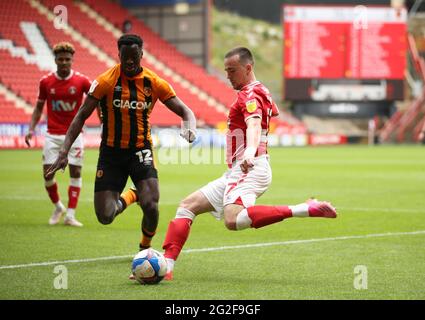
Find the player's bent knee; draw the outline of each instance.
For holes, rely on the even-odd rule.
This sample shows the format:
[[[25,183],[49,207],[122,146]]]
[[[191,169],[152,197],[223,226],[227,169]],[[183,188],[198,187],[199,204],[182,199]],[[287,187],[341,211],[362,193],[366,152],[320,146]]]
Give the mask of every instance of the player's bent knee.
[[[111,224],[113,222],[114,218],[114,216],[109,216],[101,215],[97,213],[96,213],[98,221],[102,224],[105,225]]]
[[[230,219],[225,217],[224,222],[225,225],[228,230],[236,231],[237,230],[236,227],[236,219],[234,219],[230,218]]]
[[[224,209],[224,223],[227,229],[232,230],[237,230],[237,222],[236,224],[237,219],[237,215],[244,209],[242,206],[236,205],[227,205]]]
[[[96,215],[98,220],[101,224],[107,225],[112,223],[115,217],[115,211],[111,210],[107,210],[106,208],[98,209],[100,208],[95,208]]]
[[[180,202],[179,207],[189,210],[191,210],[192,202],[189,198],[186,198],[184,199]]]

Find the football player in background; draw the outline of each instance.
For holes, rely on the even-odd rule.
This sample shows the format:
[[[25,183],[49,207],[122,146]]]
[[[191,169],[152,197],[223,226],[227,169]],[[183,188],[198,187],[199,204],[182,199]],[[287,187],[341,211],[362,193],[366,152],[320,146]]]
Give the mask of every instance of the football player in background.
[[[425,144],[425,120],[424,122],[418,137],[418,141],[422,143],[423,144]]]
[[[228,52],[225,57],[224,64],[227,76],[233,88],[238,91],[237,100],[231,105],[228,118],[227,149],[227,163],[229,168],[222,176],[191,194],[180,203],[175,217],[169,224],[163,247],[167,261],[168,268],[165,280],[172,280],[174,265],[188,237],[192,223],[197,215],[210,211],[218,219],[224,218],[225,226],[231,230],[242,230],[248,228],[259,228],[293,217],[314,217],[335,218],[337,213],[330,203],[311,199],[296,205],[279,205],[273,206],[255,205],[256,199],[266,191],[271,183],[272,176],[267,149],[267,140],[270,118],[279,114],[278,108],[273,101],[268,90],[261,82],[257,81],[254,72],[254,59],[249,49],[238,47]]]
[[[83,96],[88,92],[91,85],[88,77],[72,69],[73,58],[75,50],[72,44],[66,42],[62,42],[55,45],[53,49],[57,70],[46,75],[40,80],[38,98],[25,139],[26,144],[30,147],[32,138],[36,127],[43,113],[44,106],[47,101],[47,130],[43,150],[43,176],[45,176],[48,168],[54,163],[64,142],[66,133],[82,102]],[[58,224],[65,213],[64,225],[80,227],[84,225],[75,218],[76,210],[82,184],[81,172],[83,163],[84,146],[81,132],[79,132],[78,137],[71,147],[68,157],[70,166],[69,167],[70,180],[68,190],[68,204],[67,209],[60,199],[57,183],[53,175],[49,178],[44,178],[45,187],[49,197],[55,207],[49,221],[50,226]]]

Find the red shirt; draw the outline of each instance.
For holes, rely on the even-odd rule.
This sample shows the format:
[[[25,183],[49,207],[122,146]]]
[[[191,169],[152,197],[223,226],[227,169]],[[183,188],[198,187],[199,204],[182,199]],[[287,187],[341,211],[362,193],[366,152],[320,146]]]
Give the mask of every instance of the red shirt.
[[[270,116],[277,115],[277,107],[273,101],[269,91],[260,81],[255,81],[243,87],[238,93],[236,101],[231,105],[228,118],[228,131],[226,137],[227,151],[226,161],[230,168],[234,161],[242,159],[244,151],[246,147],[246,131],[247,127],[246,122],[249,118],[256,117],[261,118],[262,133],[260,143],[256,153],[256,157],[267,153],[267,136],[269,129]]]
[[[63,79],[58,76],[57,73],[53,72],[43,77],[40,81],[38,99],[41,101],[47,101],[47,129],[48,133],[61,135],[65,134],[73,119],[81,105],[84,94],[88,92],[91,85],[90,80],[84,75],[78,72],[72,70],[69,76]]]

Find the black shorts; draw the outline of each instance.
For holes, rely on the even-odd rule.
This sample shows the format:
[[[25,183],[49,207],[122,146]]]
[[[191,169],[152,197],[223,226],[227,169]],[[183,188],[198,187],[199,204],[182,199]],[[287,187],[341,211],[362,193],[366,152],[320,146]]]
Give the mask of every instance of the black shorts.
[[[102,191],[116,191],[121,193],[125,187],[129,176],[136,185],[138,181],[152,178],[158,178],[157,171],[154,165],[152,149],[148,148],[134,149],[119,149],[106,146],[101,146],[100,149],[95,182],[95,192]]]

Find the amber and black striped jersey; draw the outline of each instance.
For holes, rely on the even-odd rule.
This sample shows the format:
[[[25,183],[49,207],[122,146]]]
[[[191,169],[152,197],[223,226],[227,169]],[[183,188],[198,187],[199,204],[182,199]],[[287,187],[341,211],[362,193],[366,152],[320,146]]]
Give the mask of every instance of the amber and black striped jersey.
[[[102,138],[102,145],[123,149],[151,147],[152,143],[149,118],[155,104],[158,99],[163,102],[175,96],[176,95],[171,85],[147,68],[143,68],[139,74],[131,78],[121,72],[121,65],[117,64],[98,77],[93,82],[88,94],[99,100],[102,112],[102,121],[103,125]]]

